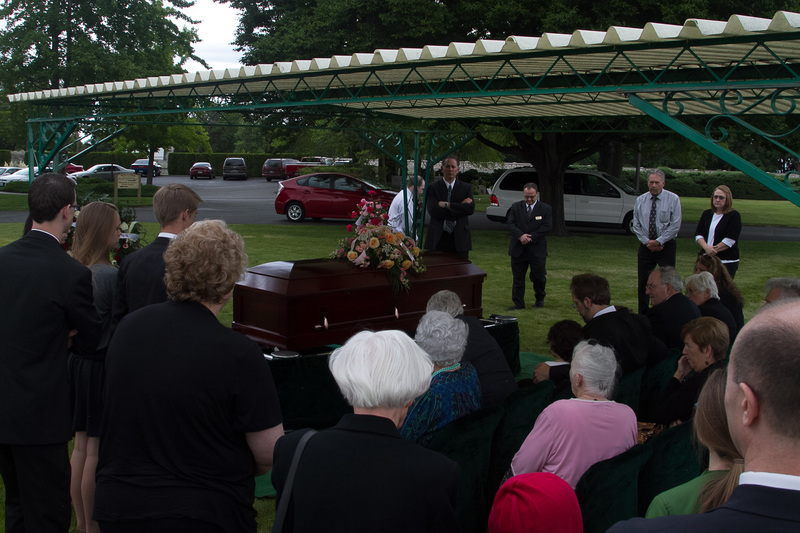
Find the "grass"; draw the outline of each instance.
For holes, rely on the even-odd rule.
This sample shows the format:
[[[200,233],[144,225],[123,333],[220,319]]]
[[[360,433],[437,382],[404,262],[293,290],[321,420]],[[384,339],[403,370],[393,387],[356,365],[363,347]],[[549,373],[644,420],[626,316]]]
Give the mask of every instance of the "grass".
[[[612,303],[636,309],[636,256],[638,241],[630,236],[575,233],[569,238],[548,237],[548,273],[547,296],[544,309],[529,309],[513,312],[519,318],[521,350],[547,354],[546,334],[551,324],[566,318],[581,321],[571,304],[569,283],[573,275],[590,271],[606,277],[611,285]],[[294,226],[231,225],[244,238],[250,266],[272,261],[328,257],[341,237],[345,236],[344,224],[302,224]],[[745,296],[745,318],[749,319],[763,302],[762,288],[767,279],[774,276],[797,276],[800,259],[800,243],[744,241],[740,243],[742,263],[735,280]],[[510,261],[507,254],[508,236],[504,231],[473,231],[473,250],[469,258],[487,273],[483,286],[483,314],[509,314],[511,287]],[[679,239],[676,270],[684,277],[692,273],[698,247],[691,239]],[[255,505],[259,514],[258,531],[269,532],[274,514],[274,500],[258,500]],[[22,223],[0,224],[0,247],[21,236]],[[233,308],[229,302],[218,317],[223,324],[231,325]],[[779,210],[777,202],[770,202],[760,209],[769,211],[762,220]],[[154,224],[145,224],[149,236],[157,235],[158,227]],[[532,288],[528,287],[528,301],[532,303]],[[697,214],[703,209],[698,199]],[[785,213],[797,218],[797,211]]]
[[[0,195],[0,211],[28,211],[27,194],[23,193],[9,193]],[[143,207],[152,206],[152,197],[143,197],[138,202],[136,197],[120,197],[118,199],[117,206],[124,207],[130,206],[135,207]],[[0,189],[0,193],[2,193],[2,189]]]

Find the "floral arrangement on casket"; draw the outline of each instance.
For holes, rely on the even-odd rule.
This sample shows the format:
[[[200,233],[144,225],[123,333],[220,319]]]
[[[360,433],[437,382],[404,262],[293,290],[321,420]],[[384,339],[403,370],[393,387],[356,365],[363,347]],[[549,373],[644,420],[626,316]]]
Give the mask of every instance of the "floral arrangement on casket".
[[[124,207],[119,210],[120,218],[121,222],[120,227],[121,232],[119,241],[116,247],[112,251],[112,261],[114,265],[119,266],[126,256],[134,252],[143,247],[147,242],[143,239],[146,235],[146,231],[143,225],[136,220],[136,210],[131,207]]]
[[[395,292],[410,289],[409,274],[422,274],[426,269],[420,255],[420,250],[413,239],[407,237],[401,232],[393,232],[388,225],[388,205],[372,198],[360,200],[358,210],[351,213],[356,225],[348,224],[347,231],[353,232],[354,236],[343,239],[333,253],[334,258],[346,260],[359,267],[377,270],[384,269],[388,281]],[[374,191],[370,191],[370,196],[375,195]]]

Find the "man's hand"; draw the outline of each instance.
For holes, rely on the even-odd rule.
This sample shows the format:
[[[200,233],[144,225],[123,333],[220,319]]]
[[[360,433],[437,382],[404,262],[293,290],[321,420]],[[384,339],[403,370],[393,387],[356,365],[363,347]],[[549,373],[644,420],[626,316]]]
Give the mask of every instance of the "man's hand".
[[[447,208],[448,206],[448,202],[444,201],[439,201],[438,204],[439,207],[443,208]]]
[[[524,234],[520,236],[519,240],[524,246],[532,241],[530,234]]]
[[[652,252],[657,252],[663,250],[663,246],[656,240],[650,240],[646,243],[646,247]]]
[[[533,378],[533,382],[536,384],[542,381],[550,379],[549,370],[550,372],[550,366],[543,362],[537,365],[534,371]]]
[[[473,199],[468,197],[461,202],[462,203],[467,203],[465,204],[473,203]]]

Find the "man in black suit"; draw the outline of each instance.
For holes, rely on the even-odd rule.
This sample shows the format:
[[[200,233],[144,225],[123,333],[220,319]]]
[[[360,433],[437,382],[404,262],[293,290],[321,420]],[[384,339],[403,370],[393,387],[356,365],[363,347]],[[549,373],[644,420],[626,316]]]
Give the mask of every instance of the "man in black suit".
[[[754,531],[775,532],[800,532],[800,415],[797,383],[800,378],[800,356],[796,348],[800,345],[800,303],[792,301],[770,305],[747,323],[738,336],[731,353],[725,395],[725,405],[731,438],[744,459],[744,473],[740,475],[739,484],[726,503],[715,509],[699,515],[674,516],[650,519],[635,518],[615,525],[609,531],[613,533],[644,532],[704,532],[718,531],[750,533]]]
[[[451,253],[467,259],[472,246],[468,217],[474,213],[475,207],[471,188],[469,184],[457,179],[459,168],[459,159],[455,156],[448,156],[443,161],[442,167],[443,179],[435,181],[429,187],[427,201],[427,210],[431,218],[425,246],[427,250],[435,250]]]
[[[511,241],[509,247],[509,253],[513,278],[512,291],[513,310],[525,309],[525,277],[529,267],[535,295],[535,308],[543,308],[545,295],[547,244],[545,236],[550,232],[552,225],[552,210],[550,206],[538,200],[538,184],[529,183],[524,186],[524,200],[515,202],[509,210],[507,222],[511,233]]]
[[[193,223],[198,210],[198,204],[203,201],[193,190],[182,184],[172,183],[160,188],[153,197],[153,211],[162,230],[154,241],[140,250],[125,258],[120,267],[117,278],[117,293],[113,306],[113,321],[114,327],[126,315],[144,306],[167,301],[167,295],[164,281],[165,267],[163,255],[171,241],[182,231]]]
[[[610,287],[606,278],[593,274],[581,274],[573,277],[570,286],[573,306],[586,323],[583,330],[585,339],[594,339],[613,348],[623,373],[627,374],[640,368],[647,363],[662,359],[666,354],[666,348],[662,342],[653,337],[649,321],[642,315],[631,313],[628,308],[611,305]],[[538,382],[544,379],[558,381],[568,378],[569,365],[550,366],[545,363],[541,363],[536,367],[534,380]]]
[[[650,298],[653,307],[648,310],[646,315],[650,322],[653,334],[664,342],[668,349],[676,349],[680,350],[684,347],[681,332],[684,325],[694,319],[700,317],[701,313],[697,305],[682,293],[683,282],[673,267],[666,266],[653,270],[648,279],[646,287],[647,294]]]
[[[67,532],[70,524],[70,468],[67,444],[72,437],[67,358],[69,350],[82,354],[93,354],[100,337],[100,321],[95,310],[90,270],[65,253],[61,245],[72,223],[77,206],[74,183],[60,174],[43,174],[31,184],[28,198],[32,227],[22,238],[0,249],[0,302],[6,311],[0,326],[0,470],[5,486],[5,529],[7,533],[26,532]]]

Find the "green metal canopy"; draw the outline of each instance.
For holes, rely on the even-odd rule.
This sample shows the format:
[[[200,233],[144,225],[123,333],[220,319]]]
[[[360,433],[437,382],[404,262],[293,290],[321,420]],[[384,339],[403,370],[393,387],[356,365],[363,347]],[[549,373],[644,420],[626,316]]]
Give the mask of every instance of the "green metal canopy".
[[[102,83],[9,95],[10,102],[31,102],[38,115],[29,119],[29,152],[34,166],[54,159],[63,164],[56,155],[67,148],[67,139],[74,130],[87,131],[98,125],[140,123],[184,123],[186,115],[203,122],[217,121],[228,112],[246,112],[284,120],[286,115],[323,114],[371,123],[371,131],[362,134],[377,144],[390,133],[380,131],[379,120],[426,119],[455,119],[465,126],[464,132],[449,137],[441,151],[447,152],[470,138],[479,120],[504,119],[533,122],[557,118],[603,119],[646,115],[700,145],[799,206],[800,193],[725,149],[719,141],[725,138],[725,125],[744,127],[800,160],[786,139],[800,127],[796,110],[800,80],[800,13],[779,12],[771,19],[734,15],[727,21],[688,19],[683,26],[649,23],[643,28],[611,27],[606,32],[578,30],[571,34],[546,33],[540,37],[511,36],[504,40],[491,40],[418,48],[404,48],[263,65]],[[748,121],[754,115],[784,116],[785,131],[764,133]],[[704,132],[689,127],[683,119],[692,116],[707,117]],[[440,159],[444,154],[435,155],[432,143],[427,151],[429,161]]]

